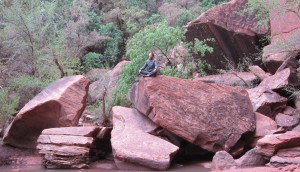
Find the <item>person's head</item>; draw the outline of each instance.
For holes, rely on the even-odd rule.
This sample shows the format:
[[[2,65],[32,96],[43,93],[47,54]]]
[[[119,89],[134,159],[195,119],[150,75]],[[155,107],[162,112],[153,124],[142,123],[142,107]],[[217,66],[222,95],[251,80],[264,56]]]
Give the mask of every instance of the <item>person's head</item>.
[[[155,56],[154,57],[154,53],[150,52],[152,53],[149,53],[149,56],[148,56],[150,60],[153,60]]]

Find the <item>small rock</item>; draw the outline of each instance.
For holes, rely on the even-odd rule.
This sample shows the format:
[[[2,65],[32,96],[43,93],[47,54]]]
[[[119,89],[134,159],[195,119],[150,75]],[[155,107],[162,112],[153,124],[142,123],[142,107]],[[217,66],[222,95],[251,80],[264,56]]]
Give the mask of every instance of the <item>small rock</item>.
[[[262,69],[258,66],[256,65],[252,66],[249,66],[249,70],[262,81],[263,80],[271,76],[271,74],[269,73],[267,73]]]
[[[235,161],[231,155],[225,151],[220,151],[216,153],[213,158],[211,166],[211,170],[221,170],[232,169],[236,168],[237,165]]]
[[[249,95],[249,97],[252,103],[253,109],[254,112],[258,112],[269,117],[273,117],[278,113],[285,109],[287,101],[287,98],[281,96],[275,92],[261,87],[255,87],[257,88],[249,89],[247,90]]]
[[[280,149],[272,158],[271,156],[270,162],[269,164],[274,167],[283,167],[287,165],[299,165],[300,163],[300,147],[292,147],[294,148]]]
[[[257,145],[261,154],[266,157],[271,157],[275,154],[277,150],[284,148],[291,147],[300,146],[300,132],[294,131],[288,131],[288,132],[281,134],[273,134],[264,136],[262,139],[258,140]]]
[[[249,150],[247,153],[240,158],[236,160],[235,161],[239,168],[240,167],[242,168],[247,167],[251,167],[264,166],[268,161],[261,155],[259,150],[256,148]]]
[[[278,114],[277,114],[275,118],[277,125],[283,127],[287,128],[291,128],[298,124],[299,122],[299,118],[296,116],[291,116],[284,114],[280,113]]]

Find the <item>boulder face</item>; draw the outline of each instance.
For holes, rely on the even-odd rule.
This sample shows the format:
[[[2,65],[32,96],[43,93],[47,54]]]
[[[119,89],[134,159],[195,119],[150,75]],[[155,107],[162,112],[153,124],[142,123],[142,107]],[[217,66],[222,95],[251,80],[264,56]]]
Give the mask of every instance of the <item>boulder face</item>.
[[[275,73],[285,60],[296,58],[299,54],[300,50],[300,20],[298,7],[299,1],[275,0],[273,7],[270,12],[271,38],[271,44],[265,47],[264,48],[263,53],[262,60],[264,64],[271,73]]]
[[[97,100],[102,99],[104,95],[110,99],[112,98],[113,94],[113,89],[116,87],[119,75],[120,75],[123,68],[123,67],[129,63],[131,62],[129,61],[122,61],[116,65],[113,70],[107,70],[103,69],[99,70],[100,75],[98,74],[94,74],[96,78],[97,77],[96,81],[91,84],[89,88],[88,101],[90,103],[94,102]],[[89,72],[92,73],[92,72],[93,71]]]
[[[225,150],[229,151],[238,141],[244,133],[251,132],[255,130],[255,118],[247,92],[244,90],[224,85],[210,84],[199,81],[187,80],[165,76],[159,76],[152,78],[140,78],[139,82],[134,85],[129,93],[129,98],[138,110],[149,117],[153,121],[160,126],[190,142],[195,144],[207,150],[214,152],[221,150]]]
[[[209,38],[213,38],[216,40],[214,42],[209,44],[214,50],[214,52],[205,56],[204,58],[208,63],[212,65],[212,69],[223,69],[227,66],[219,62],[228,60],[232,63],[236,65],[246,56],[258,52],[256,48],[258,39],[268,32],[268,27],[258,27],[258,23],[253,16],[244,16],[237,13],[237,11],[242,11],[247,1],[245,0],[234,0],[222,4],[210,9],[201,15],[196,19],[188,23],[186,27],[187,31],[186,36],[188,41],[192,41],[197,38],[201,40]]]
[[[160,138],[150,134],[149,133],[153,131],[159,127],[146,117],[138,112],[136,109],[132,109],[123,107],[116,106],[112,108],[113,118],[113,128],[111,137],[111,141],[113,152],[114,157],[117,167],[121,170],[144,170],[148,169],[165,170],[169,167],[172,159],[179,148],[176,146]]]
[[[86,101],[89,83],[89,80],[83,76],[78,75],[76,76],[66,77],[56,81],[51,84],[41,92],[25,105],[23,109],[19,112],[11,124],[7,128],[4,134],[3,141],[4,143],[9,144],[16,147],[25,148],[35,148],[37,140],[39,136],[44,129],[49,128],[69,126],[76,126],[86,105]]]

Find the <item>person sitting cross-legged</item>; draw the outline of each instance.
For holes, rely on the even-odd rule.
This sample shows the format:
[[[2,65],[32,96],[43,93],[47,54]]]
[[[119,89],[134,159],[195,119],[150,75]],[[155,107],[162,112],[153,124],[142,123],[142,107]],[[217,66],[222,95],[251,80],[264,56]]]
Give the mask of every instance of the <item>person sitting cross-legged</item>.
[[[148,58],[144,65],[143,66],[139,71],[139,73],[143,74],[146,78],[147,77],[155,76],[157,72],[158,67],[158,63],[157,62],[154,58],[155,58],[154,53],[150,53]]]

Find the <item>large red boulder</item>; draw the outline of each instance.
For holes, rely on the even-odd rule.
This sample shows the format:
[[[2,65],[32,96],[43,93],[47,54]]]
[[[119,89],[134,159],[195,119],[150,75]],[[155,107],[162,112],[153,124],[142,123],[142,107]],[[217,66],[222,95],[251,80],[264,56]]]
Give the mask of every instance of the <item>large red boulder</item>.
[[[56,81],[51,84],[36,96],[22,108],[13,121],[8,127],[4,133],[3,142],[11,145],[16,147],[25,148],[33,148],[36,146],[37,140],[42,131],[47,128],[63,127],[68,126],[76,126],[86,105],[86,100],[88,91],[89,81],[86,77],[79,75],[76,76],[66,77]]]
[[[140,78],[139,82],[134,85],[129,93],[130,100],[134,103],[136,108],[141,112],[149,117],[153,121],[160,126],[181,137],[188,141],[197,145],[207,150],[214,152],[221,150],[225,150],[229,151],[239,140],[243,134],[254,131],[255,127],[255,118],[247,92],[245,90],[225,85],[211,84],[205,83],[200,81],[186,80],[173,77],[162,76],[151,78]]]
[[[222,4],[210,9],[204,13],[194,20],[188,23],[186,27],[187,31],[186,35],[188,41],[192,41],[196,38],[200,40],[211,38],[216,40],[212,43],[208,44],[213,47],[214,51],[212,54],[206,54],[204,58],[208,63],[212,65],[212,69],[226,68],[226,64],[220,62],[226,62],[227,60],[236,66],[245,57],[254,53],[258,52],[256,48],[259,39],[268,32],[268,26],[259,27],[256,19],[252,16],[240,15],[237,11],[242,11],[245,7],[247,0],[233,0]],[[201,58],[198,54],[197,58]]]
[[[170,163],[175,154],[179,148],[176,146],[165,140],[148,133],[153,132],[153,131],[159,127],[149,119],[140,113],[135,109],[127,108],[118,106],[114,106],[112,110],[113,116],[113,129],[111,135],[111,141],[113,152],[114,157],[117,167],[121,170],[146,170],[152,169],[161,170],[165,170],[170,167]]]
[[[270,11],[271,38],[271,44],[265,47],[263,51],[264,51],[262,61],[263,59],[264,64],[271,73],[275,73],[285,60],[291,59],[295,59],[300,51],[300,24],[299,9],[298,4],[299,6],[299,1],[274,0],[274,4]],[[294,64],[297,65],[297,61],[294,61]]]

